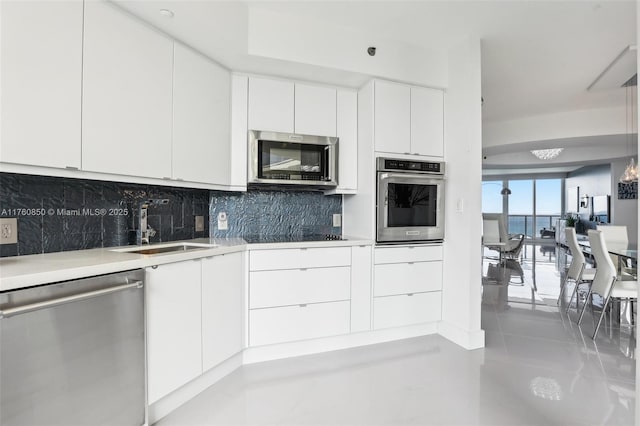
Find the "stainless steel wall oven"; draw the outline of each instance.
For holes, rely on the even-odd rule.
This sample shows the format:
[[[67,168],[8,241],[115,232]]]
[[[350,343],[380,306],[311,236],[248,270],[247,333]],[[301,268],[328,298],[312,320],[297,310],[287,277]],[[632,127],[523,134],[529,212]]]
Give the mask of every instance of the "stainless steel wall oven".
[[[381,243],[398,243],[420,241],[442,241],[444,237],[444,163],[395,159],[389,158],[377,158],[377,196],[376,209],[377,223],[376,242]]]

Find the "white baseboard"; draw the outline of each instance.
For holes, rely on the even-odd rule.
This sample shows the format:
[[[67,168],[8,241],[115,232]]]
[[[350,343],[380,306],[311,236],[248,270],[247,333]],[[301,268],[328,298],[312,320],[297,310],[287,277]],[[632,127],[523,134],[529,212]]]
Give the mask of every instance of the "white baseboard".
[[[183,386],[149,406],[148,411],[148,424],[151,425],[158,421],[214,384],[238,368],[242,366],[242,352],[240,352]]]
[[[438,330],[438,322],[403,327],[361,332],[323,338],[306,341],[277,344],[258,347],[247,348],[243,353],[243,364],[249,364],[279,359],[320,353],[386,342],[432,334],[436,334]]]
[[[472,350],[482,348],[485,346],[485,339],[484,330],[477,330],[471,331],[463,329],[449,322],[441,321],[438,325],[438,334],[467,350]]]

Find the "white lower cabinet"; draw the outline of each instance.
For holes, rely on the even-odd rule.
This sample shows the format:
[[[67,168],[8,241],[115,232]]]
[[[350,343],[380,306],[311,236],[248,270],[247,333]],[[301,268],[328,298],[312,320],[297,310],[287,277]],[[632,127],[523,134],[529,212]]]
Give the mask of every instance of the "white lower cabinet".
[[[350,329],[350,300],[334,302],[319,303],[250,310],[249,317],[250,324],[249,333],[249,341],[251,346],[256,346],[293,341],[324,337],[349,333]]]
[[[441,320],[442,260],[442,246],[383,247],[376,247],[374,257],[373,314],[373,329],[379,329],[404,326]]]
[[[148,403],[152,404],[196,378],[206,371],[237,353],[243,349],[243,329],[244,253],[231,253],[208,258],[191,260],[146,268],[147,352],[148,376]]]
[[[182,262],[147,268],[146,273],[147,344],[148,380],[148,403],[153,403],[198,376],[202,373],[201,304],[201,264],[199,260]]]
[[[422,292],[429,291],[440,291],[442,287],[442,261],[433,261],[431,262],[412,262],[392,264],[375,265],[375,277],[374,296],[384,296]]]
[[[367,331],[371,329],[371,312],[372,290],[372,247],[366,246],[352,246],[351,283],[351,332]]]
[[[334,268],[322,268],[268,271],[256,271],[250,273],[250,309],[299,304],[324,302],[340,300],[350,300],[350,267],[336,267]]]
[[[202,357],[203,371],[206,371],[239,352],[243,349],[243,322],[244,316],[242,311],[244,286],[244,253],[233,253],[202,259]]]
[[[404,326],[414,324],[437,321],[441,320],[441,292],[428,292],[424,293],[413,293],[393,296],[379,297],[374,297],[374,329],[379,329]]]
[[[350,332],[351,312],[351,247],[329,247],[323,248],[260,250],[251,251],[249,263],[249,346],[257,346],[345,334]]]

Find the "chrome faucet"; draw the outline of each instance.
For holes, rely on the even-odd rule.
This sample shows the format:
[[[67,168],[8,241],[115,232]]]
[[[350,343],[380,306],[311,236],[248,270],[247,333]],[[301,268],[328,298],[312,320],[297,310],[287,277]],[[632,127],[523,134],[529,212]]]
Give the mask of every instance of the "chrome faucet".
[[[170,201],[167,199],[150,199],[142,202],[140,206],[139,216],[140,218],[139,234],[139,238],[138,245],[146,244],[150,243],[149,238],[155,236],[157,232],[148,224],[148,207],[155,205],[163,205],[168,203]]]

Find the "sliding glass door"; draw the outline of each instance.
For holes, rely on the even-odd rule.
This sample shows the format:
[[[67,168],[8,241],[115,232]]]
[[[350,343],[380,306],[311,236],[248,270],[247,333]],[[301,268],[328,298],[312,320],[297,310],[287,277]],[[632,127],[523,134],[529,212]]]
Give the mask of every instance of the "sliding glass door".
[[[508,232],[512,234],[524,234],[529,239],[535,239],[552,237],[552,230],[561,215],[563,178],[553,179],[521,179],[484,181],[482,185],[483,195],[482,203],[483,207],[483,213],[503,213],[507,219]],[[510,193],[506,195],[502,188],[508,188]]]

